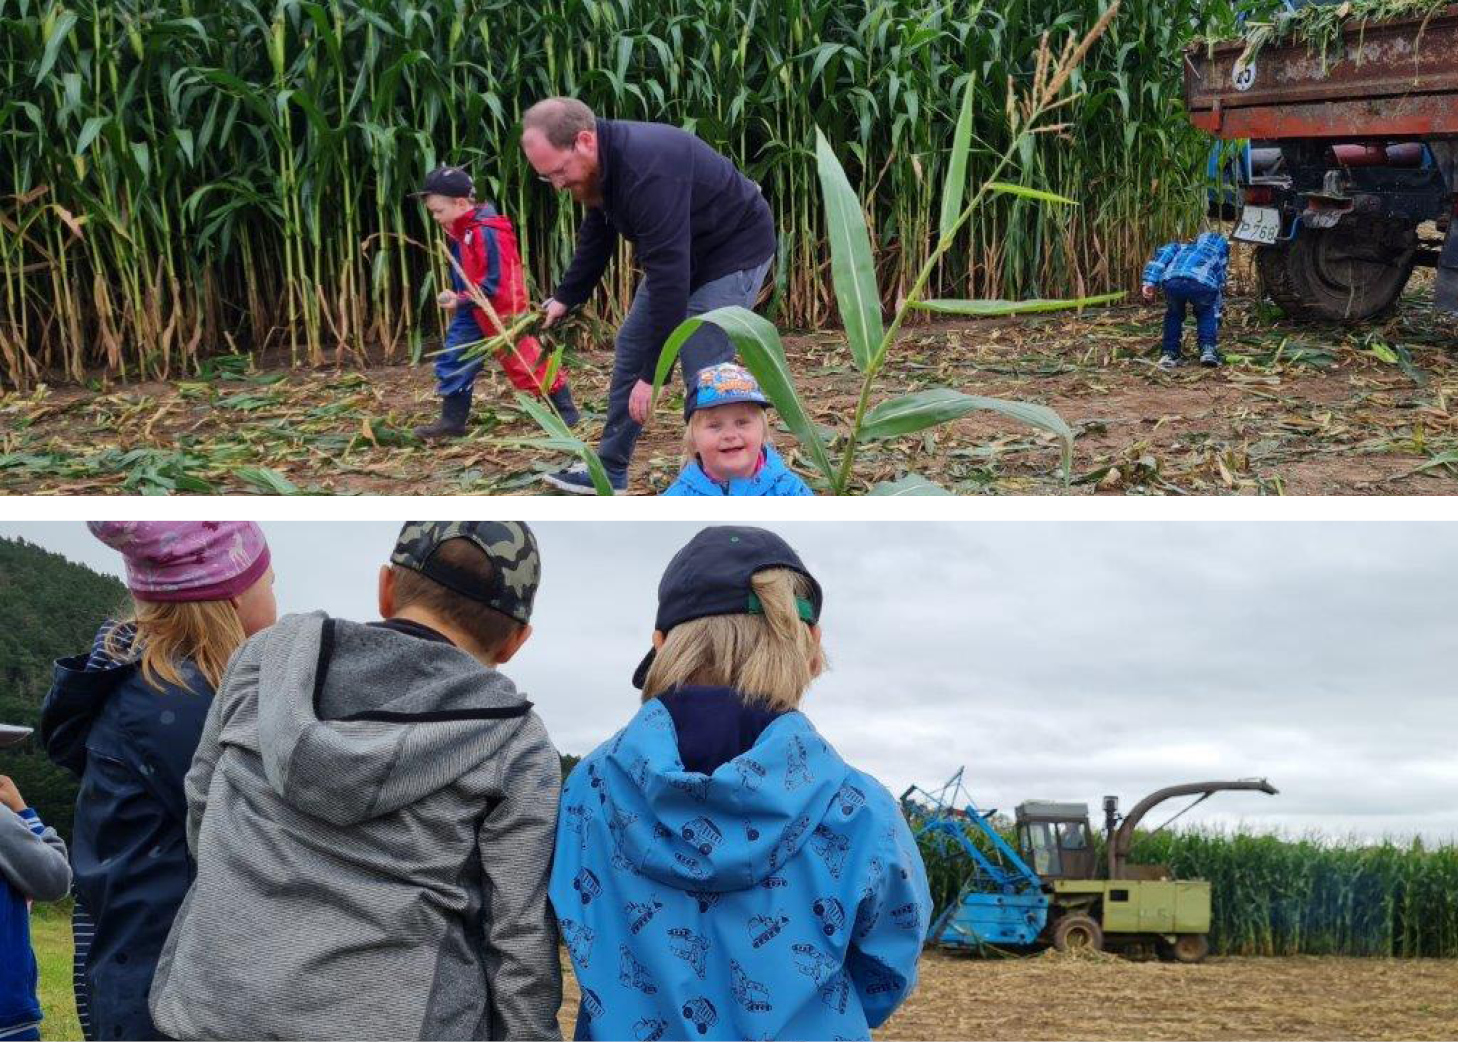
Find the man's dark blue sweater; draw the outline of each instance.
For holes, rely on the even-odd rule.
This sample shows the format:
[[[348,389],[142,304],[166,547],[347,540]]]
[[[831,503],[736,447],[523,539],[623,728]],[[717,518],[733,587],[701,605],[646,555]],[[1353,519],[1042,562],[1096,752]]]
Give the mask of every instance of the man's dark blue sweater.
[[[652,382],[664,340],[686,318],[689,293],[708,283],[738,271],[755,268],[775,255],[776,241],[772,214],[758,186],[692,133],[664,124],[608,120],[597,120],[601,205],[590,208],[581,226],[575,258],[552,296],[570,308],[584,303],[593,292],[615,250],[617,235],[630,241],[650,287],[652,349],[635,361],[642,379]]]

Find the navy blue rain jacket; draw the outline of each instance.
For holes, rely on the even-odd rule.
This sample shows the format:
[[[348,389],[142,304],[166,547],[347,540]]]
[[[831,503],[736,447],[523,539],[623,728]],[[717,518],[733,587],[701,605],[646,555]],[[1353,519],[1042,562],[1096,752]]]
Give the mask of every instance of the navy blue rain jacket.
[[[168,686],[159,691],[144,680],[138,662],[87,670],[87,655],[56,661],[52,687],[42,707],[40,738],[51,760],[81,778],[71,849],[75,891],[96,923],[85,970],[92,1022],[99,1037],[122,1040],[158,1038],[148,1010],[148,995],[158,957],[195,872],[185,836],[186,809],[183,782],[196,750],[213,695],[212,687],[190,663],[181,667],[191,690]]]

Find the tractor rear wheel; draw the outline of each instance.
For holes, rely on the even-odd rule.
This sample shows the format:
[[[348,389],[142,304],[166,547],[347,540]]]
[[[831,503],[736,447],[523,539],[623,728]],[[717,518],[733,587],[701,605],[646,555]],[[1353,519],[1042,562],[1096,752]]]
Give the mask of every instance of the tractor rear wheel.
[[[1205,959],[1210,949],[1208,936],[1203,934],[1180,934],[1173,944],[1161,941],[1159,945],[1159,956],[1164,961],[1176,961],[1189,964],[1199,963]]]
[[[1060,951],[1097,951],[1103,949],[1103,931],[1098,922],[1086,914],[1074,913],[1062,917],[1056,922],[1052,935],[1053,946]]]
[[[1417,243],[1416,230],[1404,222],[1372,217],[1347,219],[1330,229],[1304,228],[1294,241],[1275,246],[1262,246],[1256,250],[1256,263],[1263,289],[1285,314],[1292,318],[1349,323],[1363,321],[1393,308],[1412,274]]]

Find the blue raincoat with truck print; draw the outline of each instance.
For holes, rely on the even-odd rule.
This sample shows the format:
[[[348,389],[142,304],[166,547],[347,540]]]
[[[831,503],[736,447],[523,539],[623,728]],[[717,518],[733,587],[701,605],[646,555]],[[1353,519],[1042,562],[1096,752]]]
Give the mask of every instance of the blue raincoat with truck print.
[[[576,1037],[599,1039],[866,1039],[910,993],[932,909],[925,868],[898,805],[876,780],[848,766],[799,711],[777,715],[746,750],[705,775],[684,769],[673,717],[658,698],[647,702],[626,727],[577,766],[564,787],[550,895],[582,994]]]

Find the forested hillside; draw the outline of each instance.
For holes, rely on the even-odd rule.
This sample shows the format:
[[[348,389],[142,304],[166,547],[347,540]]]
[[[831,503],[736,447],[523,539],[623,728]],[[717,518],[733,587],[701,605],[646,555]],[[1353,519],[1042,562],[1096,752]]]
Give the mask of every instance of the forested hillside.
[[[54,659],[87,651],[100,621],[127,608],[127,592],[122,582],[21,539],[0,539],[0,722],[36,726],[40,705],[48,689]],[[68,837],[77,787],[74,779],[49,763],[34,739],[17,748],[0,751],[0,772],[12,776],[24,797],[44,818]]]

